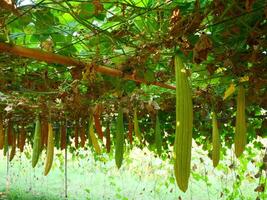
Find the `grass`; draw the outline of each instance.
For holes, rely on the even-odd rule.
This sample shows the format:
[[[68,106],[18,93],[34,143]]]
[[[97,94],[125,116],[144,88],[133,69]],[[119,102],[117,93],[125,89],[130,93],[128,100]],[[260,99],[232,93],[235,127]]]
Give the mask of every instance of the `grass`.
[[[112,155],[104,154],[100,156],[96,156],[89,150],[85,151],[81,150],[72,155],[68,154],[68,195],[70,200],[114,200],[158,200],[184,199],[208,200],[221,199],[256,199],[258,193],[254,191],[258,184],[259,180],[253,177],[258,171],[258,166],[263,155],[263,151],[252,149],[250,154],[246,154],[238,161],[232,155],[232,151],[228,151],[227,156],[224,156],[217,169],[213,169],[211,160],[207,157],[207,153],[200,148],[194,145],[192,160],[192,170],[189,187],[187,193],[182,193],[176,185],[173,175],[173,167],[170,160],[162,160],[146,149],[141,150],[135,147],[125,158],[123,164],[120,170],[117,169]],[[36,168],[32,170],[30,155],[30,148],[23,154],[18,153],[14,159],[10,164],[9,172],[10,182],[10,187],[7,197],[2,196],[1,199],[14,199],[55,200],[64,199],[64,158],[62,152],[58,151],[56,153],[52,170],[46,178],[43,174],[45,157],[44,152]],[[6,180],[6,158],[0,157],[0,190],[5,192]],[[234,168],[229,167],[233,162],[237,166]],[[251,162],[251,155],[255,161]]]

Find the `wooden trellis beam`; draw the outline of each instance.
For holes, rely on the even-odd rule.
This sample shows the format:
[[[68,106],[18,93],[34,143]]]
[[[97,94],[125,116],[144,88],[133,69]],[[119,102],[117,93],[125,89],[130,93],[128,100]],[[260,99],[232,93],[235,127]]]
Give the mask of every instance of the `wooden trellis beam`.
[[[19,56],[24,57],[30,58],[49,63],[61,64],[63,65],[80,67],[81,69],[85,66],[89,64],[73,58],[49,52],[42,51],[42,50],[23,47],[6,43],[0,42],[0,52],[6,53]],[[149,83],[145,80],[143,79],[137,78],[131,75],[125,75],[122,71],[103,66],[94,66],[96,72],[110,76],[117,77],[121,77],[126,80],[131,80],[140,83],[148,84],[149,85],[153,85],[164,88],[169,89],[175,90],[174,86],[159,82],[153,82]]]

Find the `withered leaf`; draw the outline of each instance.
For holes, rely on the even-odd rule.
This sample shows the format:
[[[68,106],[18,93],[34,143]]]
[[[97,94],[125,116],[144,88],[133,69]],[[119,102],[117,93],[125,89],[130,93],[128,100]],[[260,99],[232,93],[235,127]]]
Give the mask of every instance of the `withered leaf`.
[[[264,184],[261,184],[257,186],[254,191],[257,192],[264,192],[265,188]]]
[[[194,47],[193,52],[193,61],[198,64],[207,59],[208,52],[209,53],[212,49],[212,42],[206,34],[202,34],[197,42]]]

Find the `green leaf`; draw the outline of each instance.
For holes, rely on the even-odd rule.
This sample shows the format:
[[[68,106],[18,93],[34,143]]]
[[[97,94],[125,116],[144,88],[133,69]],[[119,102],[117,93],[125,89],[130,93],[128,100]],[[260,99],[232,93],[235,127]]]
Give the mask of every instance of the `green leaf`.
[[[95,7],[91,2],[89,3],[83,2],[85,3],[81,3],[79,9],[79,11],[78,12],[80,17],[84,19],[91,19],[89,18],[93,17],[95,11]]]
[[[147,70],[144,75],[144,77],[147,82],[151,82],[155,81],[154,72],[150,70]]]

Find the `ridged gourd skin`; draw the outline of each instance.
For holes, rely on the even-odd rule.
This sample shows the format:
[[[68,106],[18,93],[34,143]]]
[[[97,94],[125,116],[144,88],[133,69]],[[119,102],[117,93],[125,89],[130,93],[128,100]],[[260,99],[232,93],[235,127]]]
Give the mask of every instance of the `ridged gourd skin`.
[[[39,117],[36,118],[35,126],[34,139],[33,143],[32,160],[32,167],[34,168],[38,162],[39,157],[41,150],[41,125]]]
[[[97,139],[94,132],[94,128],[93,124],[94,124],[92,119],[90,119],[89,122],[89,133],[91,141],[96,153],[99,154],[101,154],[101,149]]]
[[[176,55],[175,58],[175,63],[176,85],[176,128],[174,150],[174,169],[176,181],[180,189],[184,192],[187,191],[190,174],[191,156],[192,140],[193,118],[192,94],[187,75],[186,70],[182,61],[180,57]]]
[[[137,110],[138,109],[134,108],[134,131],[136,136],[139,140],[141,143],[142,139],[142,138],[139,126],[137,114]]]
[[[124,131],[123,116],[123,112],[122,108],[119,108],[119,110],[116,125],[116,135],[115,152],[115,162],[118,169],[121,167],[123,159],[124,147]]]
[[[235,150],[235,154],[237,157],[241,156],[244,150],[247,143],[247,135],[245,113],[245,90],[243,86],[241,84],[238,88],[237,103],[236,121],[235,128],[235,135],[234,140]]]
[[[161,156],[162,150],[162,137],[160,127],[160,123],[158,115],[156,117],[155,135],[155,141],[157,152],[158,155]]]
[[[212,157],[213,165],[215,168],[218,164],[220,159],[220,140],[218,127],[216,113],[214,112],[212,112],[212,149],[213,147],[212,152]]]
[[[0,149],[3,149],[4,145],[5,135],[4,133],[3,122],[2,114],[0,114]]]
[[[48,123],[48,133],[47,148],[46,161],[45,166],[44,175],[47,176],[52,166],[54,154],[54,135],[53,128],[51,124],[52,123]]]

